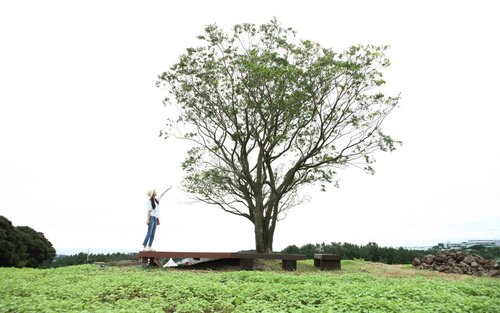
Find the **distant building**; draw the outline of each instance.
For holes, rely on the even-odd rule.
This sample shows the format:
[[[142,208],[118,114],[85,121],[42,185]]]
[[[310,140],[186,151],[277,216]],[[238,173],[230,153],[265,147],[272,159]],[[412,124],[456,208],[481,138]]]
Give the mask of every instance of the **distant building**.
[[[474,246],[478,245],[486,247],[500,247],[500,240],[468,240],[467,245],[468,248]]]
[[[424,251],[434,248],[431,246],[406,246],[408,247],[403,247],[404,249],[411,250],[417,250]]]
[[[448,249],[459,249],[466,248],[467,246],[467,242],[456,243],[452,243],[449,241],[448,241],[444,243],[440,243],[437,245],[441,248]]]
[[[444,243],[440,243],[439,242],[438,247],[445,249],[462,249],[469,248],[473,246],[494,247],[500,247],[500,240],[469,240],[466,242],[452,243],[448,241]]]

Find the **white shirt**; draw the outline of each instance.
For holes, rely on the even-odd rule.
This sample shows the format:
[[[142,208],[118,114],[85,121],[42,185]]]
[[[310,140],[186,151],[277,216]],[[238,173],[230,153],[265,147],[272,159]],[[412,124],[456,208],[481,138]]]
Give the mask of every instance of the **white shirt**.
[[[153,210],[153,207],[150,199],[147,200],[147,206],[149,213],[150,211],[150,216],[154,216],[157,218],[161,217],[160,216],[160,212],[159,208],[160,204],[161,196],[157,196],[156,199],[158,201],[158,205],[157,203],[156,206]]]

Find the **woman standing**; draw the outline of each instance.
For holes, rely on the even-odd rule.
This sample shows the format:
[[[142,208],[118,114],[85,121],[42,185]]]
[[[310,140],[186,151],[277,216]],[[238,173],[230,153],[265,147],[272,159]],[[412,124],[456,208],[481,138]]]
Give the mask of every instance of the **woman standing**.
[[[147,206],[148,210],[147,221],[148,228],[146,236],[143,243],[143,251],[152,251],[151,247],[155,236],[156,228],[160,223],[159,216],[160,218],[159,203],[166,192],[172,188],[170,185],[158,198],[155,189],[151,190],[147,192],[148,198]]]

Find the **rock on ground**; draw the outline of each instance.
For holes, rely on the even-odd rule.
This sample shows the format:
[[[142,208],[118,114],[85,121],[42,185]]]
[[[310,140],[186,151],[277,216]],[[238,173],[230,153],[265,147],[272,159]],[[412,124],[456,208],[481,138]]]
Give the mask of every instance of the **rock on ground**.
[[[430,254],[420,258],[415,258],[412,263],[412,266],[416,268],[428,270],[433,270],[446,273],[464,274],[480,276],[491,276],[500,277],[500,268],[499,264],[492,260],[489,260],[477,255],[464,251],[442,251],[434,255]]]

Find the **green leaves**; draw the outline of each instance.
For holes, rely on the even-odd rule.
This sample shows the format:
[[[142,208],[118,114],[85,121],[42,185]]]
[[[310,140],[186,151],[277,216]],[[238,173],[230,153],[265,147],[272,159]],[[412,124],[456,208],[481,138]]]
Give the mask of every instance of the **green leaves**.
[[[208,25],[200,37],[200,46],[189,48],[170,69],[159,76],[158,86],[166,88],[172,96],[169,102],[179,109],[176,127],[171,127],[177,137],[189,140],[199,149],[196,155],[188,154],[182,166],[187,173],[185,188],[198,199],[233,212],[242,212],[242,206],[250,215],[269,213],[262,217],[268,230],[273,230],[279,215],[300,202],[297,192],[302,185],[333,182],[340,168],[355,166],[373,174],[373,154],[377,151],[392,151],[399,143],[381,132],[382,123],[395,107],[400,98],[383,95],[378,89],[386,83],[381,71],[390,64],[385,56],[386,46],[354,45],[343,51],[336,51],[309,40],[298,40],[293,29],[284,27],[275,19],[263,25],[243,24],[234,26],[232,32],[226,33],[216,25]]]
[[[0,268],[0,312],[239,312],[451,312],[472,312],[495,313],[500,310],[500,283],[495,278],[434,278],[426,277],[426,271],[416,275],[412,269],[404,269],[399,266],[382,266],[372,262],[345,260],[342,272],[328,273],[311,270],[294,274],[273,271],[199,272],[168,270],[143,270],[138,267],[110,267],[103,269],[93,265],[73,266],[55,269],[38,270],[30,269]],[[299,262],[299,268],[313,268],[312,260]],[[372,273],[374,268],[378,268],[378,274]]]

